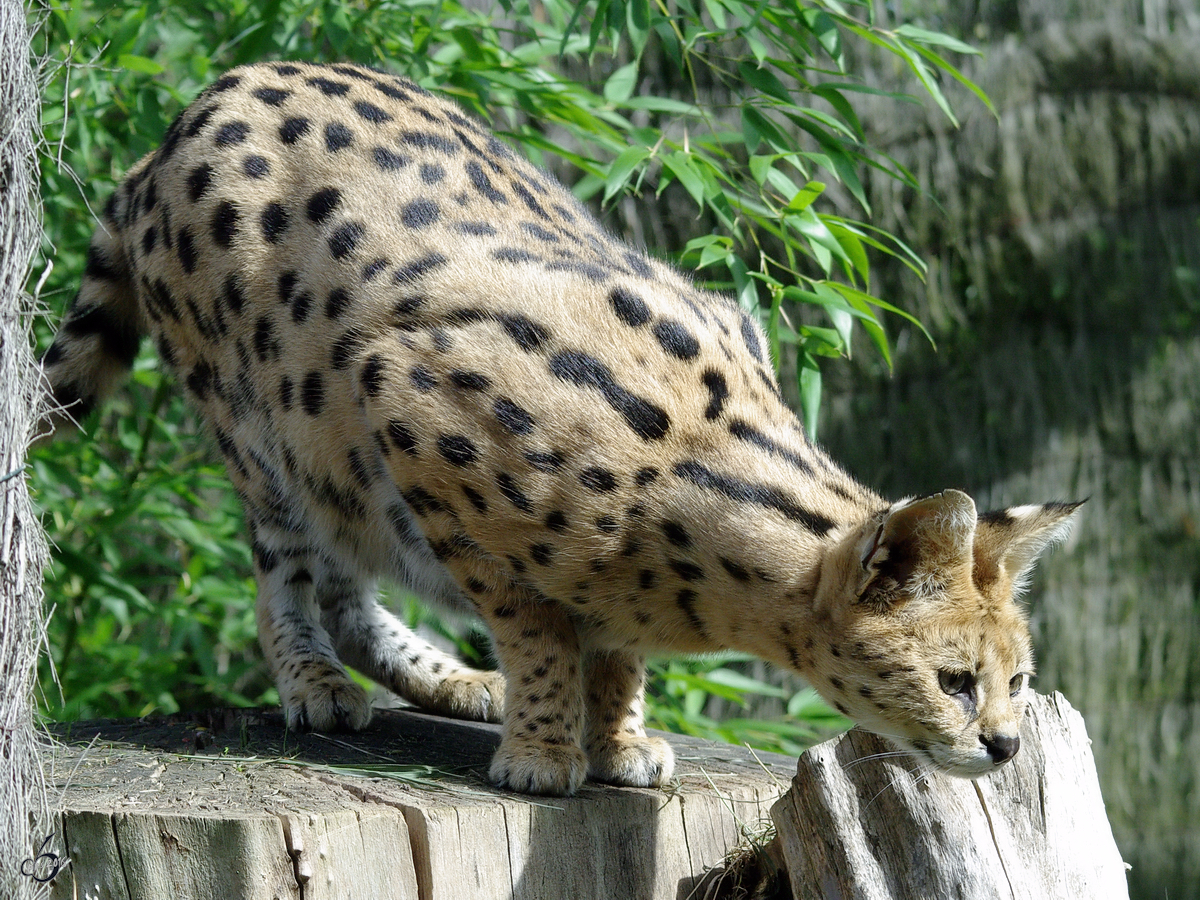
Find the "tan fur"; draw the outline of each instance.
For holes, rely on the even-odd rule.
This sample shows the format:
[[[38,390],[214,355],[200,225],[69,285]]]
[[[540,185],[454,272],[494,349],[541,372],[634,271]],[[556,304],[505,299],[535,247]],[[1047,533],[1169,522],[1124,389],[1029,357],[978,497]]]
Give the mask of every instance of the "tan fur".
[[[572,196],[447,103],[401,79],[357,67],[319,67],[288,63],[235,69],[185,110],[156,152],[137,164],[111,202],[95,239],[80,294],[44,362],[56,394],[69,411],[85,412],[111,389],[148,331],[212,429],[245,506],[255,552],[260,637],[290,722],[322,729],[364,726],[371,711],[341,664],[348,663],[420,705],[472,718],[504,719],[504,737],[490,773],[497,783],[533,793],[571,793],[586,776],[628,786],[662,784],[672,773],[670,748],[645,734],[641,716],[645,653],[745,650],[802,673],[838,708],[939,768],[968,777],[983,774],[1012,756],[1032,664],[1027,625],[1012,596],[1045,543],[1061,534],[1074,506],[1055,504],[981,516],[959,491],[890,505],[848,477],[808,440],[780,396],[757,324],[730,302],[609,236]],[[489,624],[505,677],[470,671],[417,638],[374,602],[379,578],[402,581],[431,601],[477,612]]]

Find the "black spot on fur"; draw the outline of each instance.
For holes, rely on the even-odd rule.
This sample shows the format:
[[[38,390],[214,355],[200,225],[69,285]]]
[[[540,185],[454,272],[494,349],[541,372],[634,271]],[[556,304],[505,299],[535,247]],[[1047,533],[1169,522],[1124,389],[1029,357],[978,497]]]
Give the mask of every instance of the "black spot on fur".
[[[377,258],[363,267],[361,277],[364,282],[368,282],[372,280],[384,271],[390,263],[386,258]]]
[[[243,170],[247,177],[254,179],[261,179],[267,177],[270,173],[270,166],[268,161],[265,157],[255,154],[250,154],[243,161]]]
[[[372,150],[372,156],[375,163],[382,171],[396,171],[407,167],[411,162],[411,158],[404,154],[396,152],[385,147],[377,146]]]
[[[431,252],[423,257],[399,267],[392,278],[395,283],[413,283],[429,272],[444,265],[449,259],[440,252]]]
[[[496,477],[497,486],[501,494],[515,507],[524,512],[532,512],[532,502],[508,473],[499,473]]]
[[[554,451],[527,451],[523,456],[531,466],[541,472],[552,473],[561,469],[565,461],[561,453]]]
[[[266,205],[260,216],[260,223],[264,239],[271,243],[276,243],[281,239],[289,224],[289,217],[286,209],[280,203],[272,202]]]
[[[349,366],[354,356],[363,348],[363,335],[356,329],[352,328],[343,334],[334,342],[330,357],[331,365],[334,370],[341,371]]]
[[[639,587],[643,590],[651,590],[657,582],[657,575],[653,570],[647,569],[643,569],[639,571]]]
[[[436,444],[439,452],[445,460],[455,466],[464,467],[470,465],[478,458],[478,451],[474,444],[467,437],[459,435],[440,435],[437,440]]]
[[[290,94],[290,90],[261,87],[253,90],[252,95],[267,105],[273,107],[280,107]]]
[[[550,567],[553,563],[554,548],[548,544],[541,543],[530,546],[530,558],[537,564],[546,567]]]
[[[440,210],[436,202],[425,198],[420,198],[404,205],[401,209],[401,223],[409,228],[417,229],[429,227],[435,224],[440,217]]]
[[[292,303],[292,308],[291,312],[293,322],[297,324],[302,324],[307,318],[310,311],[313,300],[311,293],[307,291],[301,291],[294,296]]]
[[[795,452],[783,446],[742,420],[733,420],[729,426],[729,431],[732,436],[740,440],[760,448],[777,457],[782,459],[800,471],[806,474],[812,474],[812,468],[808,461]]]
[[[491,255],[499,261],[512,263],[533,262],[538,262],[542,258],[534,254],[521,248],[505,247],[493,249]]]
[[[630,268],[638,277],[649,279],[653,276],[653,269],[641,255],[631,251],[623,254],[623,257]]]
[[[305,377],[301,387],[301,404],[304,411],[311,416],[317,416],[323,408],[325,397],[325,392],[323,376],[319,371],[311,371]]]
[[[609,293],[609,301],[619,319],[626,324],[632,327],[639,327],[650,321],[651,315],[648,305],[637,295],[621,287],[616,287]]]
[[[506,332],[517,344],[521,349],[527,352],[533,352],[539,349],[543,343],[549,339],[550,333],[545,327],[518,313],[501,313],[496,317]]]
[[[680,321],[673,319],[663,319],[655,324],[653,328],[653,334],[665,352],[683,361],[690,361],[698,355],[700,347],[697,339]]]
[[[422,181],[428,184],[435,184],[441,182],[445,177],[446,171],[441,165],[434,163],[422,163],[419,170]]]
[[[486,499],[477,491],[469,485],[464,483],[460,486],[464,494],[473,507],[481,514],[486,514],[488,511],[488,505]]]
[[[155,225],[150,225],[143,234],[142,239],[142,245],[143,253],[148,255],[152,252],[157,242],[158,230]]]
[[[295,143],[309,131],[310,123],[308,119],[304,117],[291,117],[284,120],[279,129],[279,135],[281,142],[287,145],[291,145]]]
[[[510,432],[517,435],[524,435],[530,433],[535,425],[532,415],[522,407],[506,397],[498,397],[494,404],[494,412],[501,425]]]
[[[290,411],[293,401],[293,394],[294,386],[292,380],[289,376],[285,375],[281,377],[280,388],[280,402],[284,411]]]
[[[491,384],[491,379],[482,373],[459,370],[452,370],[449,376],[451,382],[457,387],[464,390],[479,391],[487,390]]]
[[[193,274],[197,266],[198,256],[190,229],[186,226],[181,228],[177,236],[177,254],[184,271],[189,274]]]
[[[676,463],[672,470],[675,475],[704,489],[716,491],[738,502],[754,504],[780,512],[788,519],[799,523],[816,534],[823,535],[832,529],[835,523],[824,516],[801,507],[790,497],[779,489],[714,472],[695,460]]]
[[[224,299],[227,306],[236,314],[240,314],[244,307],[246,300],[244,291],[236,274],[232,274],[227,277],[224,287]]]
[[[485,222],[479,222],[469,221],[455,223],[454,228],[462,233],[474,236],[491,236],[497,234],[496,228]]]
[[[214,137],[215,143],[219,146],[229,146],[243,142],[248,136],[250,132],[249,124],[239,121],[223,124],[217,131]]]
[[[688,561],[671,559],[668,564],[678,577],[687,582],[690,582],[704,579],[704,574],[702,569],[697,565]]]
[[[230,247],[237,230],[238,222],[240,217],[237,209],[231,201],[221,201],[213,215],[212,232],[214,242],[220,246],[226,248]]]
[[[742,582],[749,582],[751,577],[749,572],[746,568],[735,562],[725,557],[720,557],[719,560],[722,566],[728,574],[736,580]]]
[[[702,376],[702,381],[709,392],[710,399],[704,414],[706,419],[711,421],[719,417],[723,409],[725,402],[729,396],[728,386],[723,374],[713,369],[707,369]]]
[[[211,185],[214,172],[211,166],[204,164],[196,168],[189,173],[186,180],[189,198],[193,203],[203,197]]]
[[[638,471],[635,476],[635,483],[640,487],[644,487],[656,480],[660,473],[658,469],[654,467],[647,467]]]
[[[350,129],[342,123],[334,122],[326,125],[324,134],[325,138],[325,145],[328,152],[333,153],[348,146],[353,143],[354,137]]]
[[[503,193],[494,187],[489,177],[480,164],[474,160],[469,160],[464,168],[474,188],[487,199],[495,204],[506,204],[508,199]]]
[[[580,387],[587,387],[599,390],[610,406],[623,417],[629,427],[643,440],[658,440],[666,435],[670,426],[670,420],[665,410],[642,398],[638,397],[617,384],[609,368],[593,357],[580,351],[562,351],[550,359],[549,366],[551,373],[562,380]]]
[[[704,623],[697,613],[695,607],[699,596],[693,589],[684,589],[679,591],[676,597],[676,603],[684,614],[691,628],[701,634],[705,634],[705,628]]]
[[[306,79],[308,84],[317,88],[324,94],[332,97],[343,96],[350,90],[350,86],[343,82],[339,82],[317,76]]]
[[[461,150],[461,146],[452,139],[432,133],[408,130],[401,133],[398,139],[401,144],[423,150],[431,150],[449,155],[455,155]],[[413,107],[414,111],[419,111],[418,107]]]
[[[675,546],[683,549],[687,549],[691,547],[692,543],[690,536],[682,524],[671,520],[667,520],[662,523],[662,529],[669,542]]]
[[[388,420],[388,437],[397,448],[411,456],[415,456],[417,451],[417,441],[412,431],[408,425],[397,420]]]
[[[237,86],[241,81],[241,76],[227,75],[223,76],[215,82],[208,88],[206,93],[220,93],[231,89]]]
[[[326,187],[312,194],[307,203],[306,212],[309,219],[315,223],[320,224],[324,223],[339,206],[341,198],[341,192],[335,187]]]
[[[412,368],[409,374],[410,380],[417,389],[423,393],[426,393],[434,389],[438,383],[436,378],[425,366],[417,365]]]
[[[568,527],[568,522],[564,513],[560,510],[554,510],[548,514],[545,520],[545,526],[550,530],[560,534],[565,532]]]
[[[359,100],[354,102],[353,107],[356,113],[366,121],[376,124],[382,124],[392,120],[392,116],[380,107],[366,101]]]
[[[619,529],[619,525],[616,520],[609,516],[600,516],[595,521],[596,528],[603,533],[610,534],[616,533]]]
[[[599,467],[589,467],[580,472],[579,479],[581,484],[593,491],[600,493],[613,492],[617,487],[617,480],[615,475],[609,470]]]
[[[382,388],[385,366],[384,358],[378,354],[373,354],[366,360],[361,373],[361,382],[368,397],[376,397]]]
[[[748,313],[741,311],[741,331],[744,342],[754,358],[761,363],[765,362],[762,349],[754,323]]]
[[[280,352],[279,344],[275,337],[273,324],[267,316],[262,316],[257,321],[253,339],[255,352],[261,362],[272,361],[278,359]]]
[[[335,259],[341,260],[352,253],[366,232],[363,225],[357,222],[346,222],[334,229],[328,240],[330,252]]]

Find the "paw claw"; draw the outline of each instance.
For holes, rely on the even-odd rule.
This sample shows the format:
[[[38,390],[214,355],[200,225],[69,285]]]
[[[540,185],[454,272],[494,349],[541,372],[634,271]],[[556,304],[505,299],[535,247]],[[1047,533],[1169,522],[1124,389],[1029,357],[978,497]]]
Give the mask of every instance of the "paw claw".
[[[671,780],[674,770],[674,755],[670,746],[661,738],[623,735],[588,747],[588,776],[594,780],[616,785],[632,787],[659,787]]]
[[[303,674],[291,685],[280,684],[280,694],[287,724],[290,729],[322,732],[341,731],[360,731],[369,723],[372,711],[366,691],[343,672],[328,668],[317,677],[306,678]]]
[[[573,796],[585,779],[587,770],[586,758],[580,748],[567,745],[553,745],[540,742],[526,742],[504,741],[495,754],[488,774],[494,784],[521,793],[560,796]]]
[[[505,682],[501,673],[470,670],[463,670],[447,677],[439,686],[431,698],[428,708],[461,719],[498,723],[503,721]]]

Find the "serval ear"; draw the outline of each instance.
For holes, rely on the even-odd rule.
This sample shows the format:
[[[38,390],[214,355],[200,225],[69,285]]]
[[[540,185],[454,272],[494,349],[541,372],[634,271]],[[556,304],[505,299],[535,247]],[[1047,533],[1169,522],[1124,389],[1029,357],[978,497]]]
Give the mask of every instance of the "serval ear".
[[[1042,505],[1021,506],[980,514],[975,538],[973,577],[980,590],[995,587],[1009,591],[1016,598],[1027,586],[1030,572],[1039,555],[1050,545],[1065,539],[1069,533],[1075,513],[1083,501],[1069,503],[1053,502]]]
[[[876,603],[887,603],[903,595],[913,597],[931,594],[941,589],[955,576],[969,577],[970,565],[976,526],[976,506],[968,495],[956,490],[948,490],[938,494],[898,502],[888,510],[873,537],[863,545],[859,598]]]

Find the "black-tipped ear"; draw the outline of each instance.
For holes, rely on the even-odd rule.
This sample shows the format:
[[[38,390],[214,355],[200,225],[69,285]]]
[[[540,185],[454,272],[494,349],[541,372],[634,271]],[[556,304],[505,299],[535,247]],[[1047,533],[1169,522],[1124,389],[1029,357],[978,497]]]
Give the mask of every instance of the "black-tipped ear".
[[[1066,538],[1070,531],[1074,516],[1083,501],[1069,503],[1053,502],[1038,506],[1019,506],[980,515],[974,546],[974,580],[980,588],[1007,581],[1015,597],[1026,587],[1029,574],[1039,555],[1049,546]]]
[[[976,506],[969,496],[957,490],[948,490],[941,493],[895,504],[887,513],[873,536],[864,543],[861,558],[862,573],[860,596],[869,588],[872,599],[885,601],[907,586],[919,589],[919,582],[942,581],[956,566],[969,565],[976,526]]]

